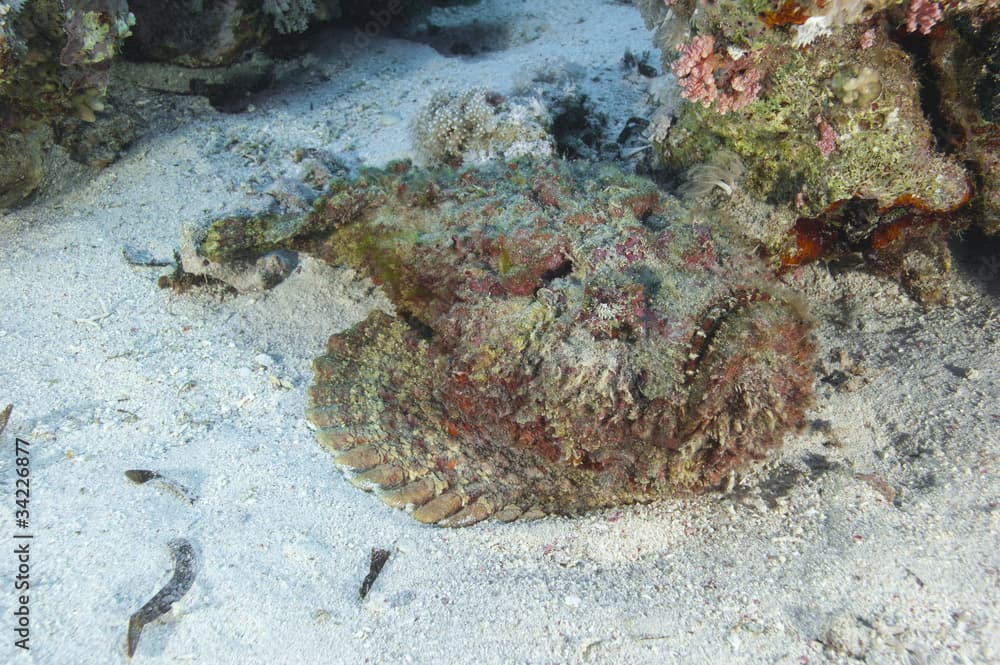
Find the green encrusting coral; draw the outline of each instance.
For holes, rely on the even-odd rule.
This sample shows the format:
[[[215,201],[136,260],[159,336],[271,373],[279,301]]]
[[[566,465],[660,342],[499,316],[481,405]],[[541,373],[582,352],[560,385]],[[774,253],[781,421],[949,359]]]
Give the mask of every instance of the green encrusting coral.
[[[801,422],[811,396],[813,350],[808,320],[797,300],[781,290],[767,267],[732,236],[706,224],[649,181],[603,165],[522,161],[473,169],[423,171],[400,162],[335,185],[307,212],[277,221],[270,217],[247,218],[249,233],[237,232],[235,217],[227,216],[207,236],[241,243],[250,236],[293,249],[362,271],[383,287],[396,309],[393,316],[378,311],[353,328],[330,338],[328,352],[316,360],[308,414],[321,440],[356,485],[376,491],[389,506],[412,507],[417,520],[459,526],[491,516],[507,519],[649,500],[681,490],[718,486],[749,461],[761,458]],[[212,252],[227,256],[215,239]]]
[[[800,217],[817,216],[836,202],[852,198],[872,199],[879,207],[889,207],[902,198],[914,199],[931,210],[948,210],[959,206],[970,194],[966,172],[958,160],[938,152],[922,110],[908,55],[884,36],[867,49],[849,47],[860,39],[861,29],[854,29],[826,38],[806,50],[788,49],[778,62],[767,63],[772,70],[766,93],[743,109],[723,114],[696,104],[687,104],[662,148],[666,162],[679,171],[710,159],[714,150],[727,149],[743,159],[747,173],[741,184],[756,199],[782,205],[795,205]],[[829,127],[828,144],[823,141],[822,125]]]
[[[991,234],[1000,228],[996,166],[1000,161],[992,101],[998,97],[996,39],[1000,10],[993,0],[941,3],[930,0],[879,0],[875,2],[799,0],[720,0],[716,2],[636,0],[663,55],[664,70],[672,70],[686,104],[656,113],[648,134],[665,167],[687,180],[688,201],[712,208],[712,216],[735,226],[783,271],[815,259],[835,261],[844,258],[899,280],[918,301],[927,305],[947,302],[948,236],[972,224]],[[709,180],[732,155],[739,161],[738,178]]]

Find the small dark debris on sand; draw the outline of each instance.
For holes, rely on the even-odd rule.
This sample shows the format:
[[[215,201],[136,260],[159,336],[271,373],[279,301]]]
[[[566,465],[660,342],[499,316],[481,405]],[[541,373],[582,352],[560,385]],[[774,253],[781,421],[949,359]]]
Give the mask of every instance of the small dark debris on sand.
[[[2,434],[9,420],[10,415],[12,411],[12,404],[8,404],[0,413],[0,434]]]
[[[163,476],[157,472],[144,469],[132,469],[125,471],[126,478],[132,482],[140,485],[155,480],[160,486],[190,503],[194,503],[198,497],[187,488],[180,484]]]
[[[390,552],[387,550],[372,548],[371,553],[370,569],[369,572],[363,581],[359,591],[360,598],[364,599],[370,590],[390,556]]]
[[[174,573],[168,583],[134,614],[130,618],[128,626],[126,652],[130,659],[135,653],[140,635],[144,626],[158,618],[170,610],[173,604],[181,599],[191,587],[197,572],[197,558],[193,545],[187,539],[175,539],[168,542],[168,547],[174,562]]]

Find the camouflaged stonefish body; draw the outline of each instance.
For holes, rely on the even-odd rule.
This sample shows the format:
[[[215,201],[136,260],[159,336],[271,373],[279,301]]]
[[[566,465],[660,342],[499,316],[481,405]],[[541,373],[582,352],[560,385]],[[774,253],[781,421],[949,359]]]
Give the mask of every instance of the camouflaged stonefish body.
[[[807,316],[756,257],[725,234],[702,223],[652,183],[608,167],[554,161],[428,172],[400,163],[334,184],[292,225],[283,244],[365,272],[383,287],[396,308],[392,315],[377,311],[359,324],[330,338],[326,353],[315,360],[307,417],[354,485],[372,491],[387,505],[411,510],[419,521],[459,527],[490,517],[505,520],[652,500],[682,490],[718,486],[746,461],[760,459],[800,423],[811,399],[813,346]],[[236,224],[230,218],[208,243],[238,236],[245,245],[254,223]]]

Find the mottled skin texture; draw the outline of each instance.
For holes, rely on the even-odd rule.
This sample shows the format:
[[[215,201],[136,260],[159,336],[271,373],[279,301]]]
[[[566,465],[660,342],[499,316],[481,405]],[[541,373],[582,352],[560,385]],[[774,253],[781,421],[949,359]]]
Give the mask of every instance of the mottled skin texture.
[[[803,310],[783,293],[762,263],[720,231],[709,228],[649,182],[606,167],[557,163],[499,165],[481,170],[422,172],[400,163],[333,186],[309,212],[284,226],[288,245],[366,273],[384,288],[395,307],[395,315],[379,312],[330,339],[327,353],[317,358],[308,414],[319,438],[357,486],[373,490],[389,505],[411,508],[417,520],[458,527],[492,516],[503,520],[651,500],[678,491],[723,485],[731,472],[779,445],[785,432],[800,425],[811,398],[813,348]],[[219,257],[222,245],[274,249],[274,225],[228,216],[204,243]]]

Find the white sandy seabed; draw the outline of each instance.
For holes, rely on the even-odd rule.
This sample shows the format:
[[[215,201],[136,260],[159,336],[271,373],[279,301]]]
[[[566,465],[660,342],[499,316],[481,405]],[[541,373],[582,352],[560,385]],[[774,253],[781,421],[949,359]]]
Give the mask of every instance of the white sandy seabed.
[[[411,154],[408,123],[434,90],[484,85],[508,92],[525,73],[547,62],[577,63],[589,72],[582,84],[608,118],[612,138],[642,101],[645,83],[624,75],[619,63],[626,48],[641,54],[651,41],[636,11],[626,4],[597,0],[484,3],[435,13],[440,24],[507,25],[496,50],[473,57],[447,57],[425,44],[377,35],[363,51],[333,47],[307,60],[307,75],[259,99],[241,115],[218,115],[197,98],[180,99],[170,126],[148,136],[107,169],[0,216],[0,405],[15,405],[0,447],[3,499],[0,514],[0,662],[76,664],[123,663],[127,619],[167,582],[173,569],[166,542],[179,537],[192,541],[200,561],[193,587],[167,615],[144,628],[134,663],[827,663],[1000,663],[1000,380],[995,261],[954,271],[955,306],[923,312],[890,283],[862,274],[830,275],[822,266],[803,270],[793,279],[812,304],[824,353],[843,351],[825,370],[849,379],[839,389],[820,381],[810,427],[734,491],[512,525],[486,523],[464,530],[427,529],[342,481],[302,418],[311,360],[329,335],[360,320],[383,299],[367,282],[312,260],[271,292],[234,297],[196,291],[181,295],[156,287],[163,268],[134,267],[121,257],[127,244],[169,259],[183,221],[239,205],[270,168],[298,147],[326,149],[375,165]],[[30,441],[30,652],[15,647],[15,573],[14,436]],[[134,485],[122,473],[129,468],[153,469],[198,495],[191,504],[154,483]],[[392,555],[366,600],[357,597],[373,546]]]

